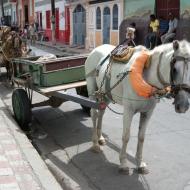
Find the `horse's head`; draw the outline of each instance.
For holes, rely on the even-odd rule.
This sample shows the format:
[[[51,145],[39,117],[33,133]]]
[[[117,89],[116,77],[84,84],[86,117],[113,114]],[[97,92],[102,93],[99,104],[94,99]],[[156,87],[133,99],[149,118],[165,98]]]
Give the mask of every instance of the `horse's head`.
[[[189,108],[189,100],[188,100],[190,93],[190,45],[188,42],[184,41],[183,41],[179,43],[178,41],[174,41],[173,44],[174,52],[171,63],[171,71],[170,73],[172,90],[174,95],[174,99],[175,111],[178,113],[185,113]]]

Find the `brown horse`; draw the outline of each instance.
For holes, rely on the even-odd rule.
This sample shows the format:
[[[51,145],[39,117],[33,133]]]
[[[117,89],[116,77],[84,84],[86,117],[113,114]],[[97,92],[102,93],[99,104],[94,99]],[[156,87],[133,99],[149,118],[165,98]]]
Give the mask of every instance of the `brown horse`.
[[[7,77],[10,81],[12,74],[12,67],[11,60],[12,58],[21,57],[22,55],[21,47],[22,43],[22,41],[18,34],[16,32],[12,31],[9,31],[7,28],[7,30],[3,32],[1,31],[0,35],[1,43],[2,43],[0,55],[0,67],[6,67],[7,73]]]

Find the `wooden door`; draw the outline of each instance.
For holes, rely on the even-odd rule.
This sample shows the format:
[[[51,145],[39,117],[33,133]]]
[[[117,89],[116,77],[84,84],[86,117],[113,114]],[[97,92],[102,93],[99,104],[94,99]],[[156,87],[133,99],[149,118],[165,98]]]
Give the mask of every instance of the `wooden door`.
[[[179,18],[180,10],[180,0],[156,0],[156,13],[158,18],[161,17],[164,19],[168,19],[168,16],[169,12],[173,12],[171,13],[174,14],[175,17]]]
[[[110,18],[111,20],[110,14],[110,10],[107,6],[105,9],[104,7],[103,18],[103,44],[110,44],[110,26],[111,22]]]
[[[73,43],[75,45],[83,46],[85,45],[86,31],[86,12],[83,6],[81,5],[77,5],[77,6],[74,11],[73,14],[73,38],[74,36]]]

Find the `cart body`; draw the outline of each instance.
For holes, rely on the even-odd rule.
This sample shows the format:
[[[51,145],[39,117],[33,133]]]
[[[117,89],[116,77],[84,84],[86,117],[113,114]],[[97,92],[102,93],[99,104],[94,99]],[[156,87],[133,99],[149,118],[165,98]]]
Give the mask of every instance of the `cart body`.
[[[71,83],[73,82],[85,80],[85,76],[84,65],[86,59],[88,55],[84,54],[85,55],[70,56],[57,58],[55,59],[44,60],[38,61],[39,57],[20,58],[14,59],[13,58],[14,72],[14,78],[20,78],[26,74],[30,75],[33,81],[32,84],[38,87],[49,87],[58,85]]]

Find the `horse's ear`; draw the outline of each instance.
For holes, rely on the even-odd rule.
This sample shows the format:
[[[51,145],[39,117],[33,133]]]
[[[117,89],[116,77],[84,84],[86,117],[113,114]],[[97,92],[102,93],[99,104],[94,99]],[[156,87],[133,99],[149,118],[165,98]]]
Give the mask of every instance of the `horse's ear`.
[[[174,42],[173,40],[173,46],[174,50],[177,50],[179,47],[179,43],[176,39]]]

